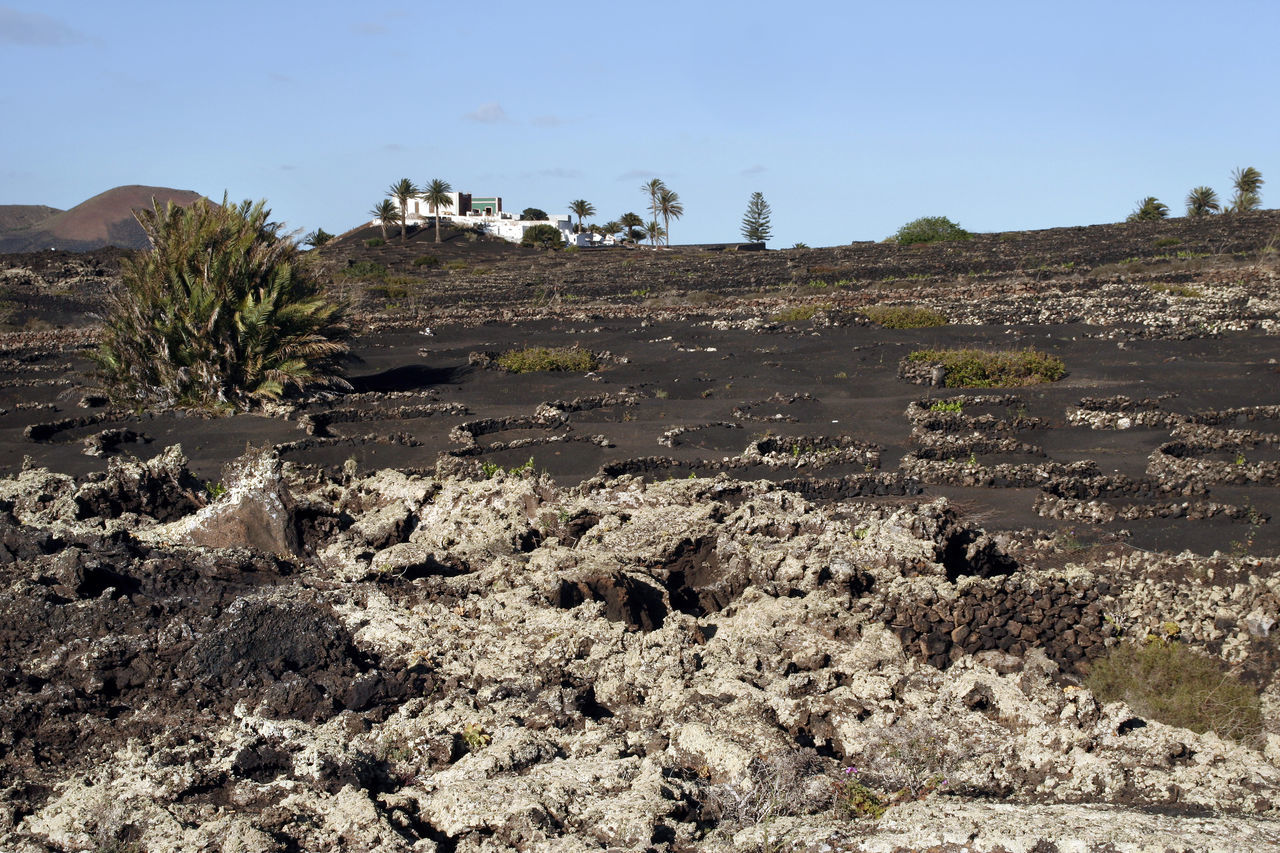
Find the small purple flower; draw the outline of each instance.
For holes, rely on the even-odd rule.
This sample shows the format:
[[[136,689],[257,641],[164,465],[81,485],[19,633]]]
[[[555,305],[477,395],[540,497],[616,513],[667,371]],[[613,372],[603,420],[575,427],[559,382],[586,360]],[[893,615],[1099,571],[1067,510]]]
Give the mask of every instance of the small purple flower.
[[[858,771],[856,767],[847,767],[844,771],[846,775],[851,774],[856,774]]]

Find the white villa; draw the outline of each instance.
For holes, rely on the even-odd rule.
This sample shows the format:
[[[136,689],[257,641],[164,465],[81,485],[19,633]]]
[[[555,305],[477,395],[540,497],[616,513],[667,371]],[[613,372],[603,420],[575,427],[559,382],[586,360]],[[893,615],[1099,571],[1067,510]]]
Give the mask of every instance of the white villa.
[[[584,247],[615,244],[612,235],[575,234],[570,214],[552,214],[548,219],[535,221],[520,220],[518,216],[503,211],[501,196],[483,197],[461,192],[451,192],[449,203],[440,207],[439,215],[457,223],[482,227],[486,233],[516,243],[520,243],[527,229],[537,225],[551,225],[559,230],[569,244]],[[409,224],[422,224],[436,215],[427,203],[418,197],[409,201],[406,219]],[[399,209],[397,200],[393,197],[390,201]]]

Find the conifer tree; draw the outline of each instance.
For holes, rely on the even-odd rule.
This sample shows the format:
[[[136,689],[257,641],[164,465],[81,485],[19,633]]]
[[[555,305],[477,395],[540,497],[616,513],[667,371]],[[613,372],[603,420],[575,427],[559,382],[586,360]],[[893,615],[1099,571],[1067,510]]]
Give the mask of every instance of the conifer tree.
[[[771,238],[771,208],[764,198],[762,193],[757,191],[751,195],[746,212],[742,221],[741,233],[744,239],[750,242],[766,243]]]

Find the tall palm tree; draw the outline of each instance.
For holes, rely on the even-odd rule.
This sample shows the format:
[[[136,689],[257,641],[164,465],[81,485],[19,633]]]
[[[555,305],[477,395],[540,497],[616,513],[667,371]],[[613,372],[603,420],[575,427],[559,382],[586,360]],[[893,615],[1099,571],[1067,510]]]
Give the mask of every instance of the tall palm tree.
[[[1253,167],[1245,167],[1234,170],[1232,175],[1235,192],[1230,209],[1234,212],[1257,210],[1261,204],[1259,191],[1264,181],[1259,171]]]
[[[602,229],[605,234],[617,236],[624,228],[618,220],[610,220],[603,225]]]
[[[666,237],[666,243],[669,247],[669,221],[673,218],[678,219],[683,215],[684,209],[677,193],[664,187],[660,192],[658,198],[658,211],[662,215],[664,222],[663,230]]]
[[[401,229],[401,243],[407,242],[407,207],[409,200],[417,195],[418,189],[409,178],[403,178],[389,188],[389,195],[395,198],[399,206]]]
[[[656,248],[658,241],[666,236],[665,230],[655,219],[646,224],[644,231],[645,235],[651,240],[652,245]]]
[[[655,177],[640,188],[649,195],[650,202],[649,207],[654,222],[659,218],[658,201],[659,195],[666,187],[664,183],[661,179]]]
[[[394,203],[389,199],[384,199],[368,212],[378,221],[381,228],[382,238],[385,242],[387,238],[387,226],[396,222],[398,212]]]
[[[594,206],[589,202],[583,199],[571,201],[569,205],[570,212],[578,217],[578,232],[582,233],[582,220],[584,216],[593,216],[596,212]]]
[[[1207,186],[1199,186],[1192,189],[1189,193],[1186,200],[1187,216],[1197,217],[1220,212],[1221,206],[1215,191]]]
[[[440,233],[440,219],[438,211],[443,206],[450,204],[452,200],[450,196],[452,189],[448,182],[438,178],[430,181],[421,191],[421,198],[431,207],[435,220],[435,242],[441,242]]]

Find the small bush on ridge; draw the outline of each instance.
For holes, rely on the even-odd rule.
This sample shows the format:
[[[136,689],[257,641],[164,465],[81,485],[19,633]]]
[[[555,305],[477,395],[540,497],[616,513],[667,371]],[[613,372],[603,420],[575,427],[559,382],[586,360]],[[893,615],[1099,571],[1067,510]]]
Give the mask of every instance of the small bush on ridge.
[[[946,217],[935,216],[916,219],[902,226],[895,234],[892,239],[900,245],[949,241],[968,240],[972,235]]]

